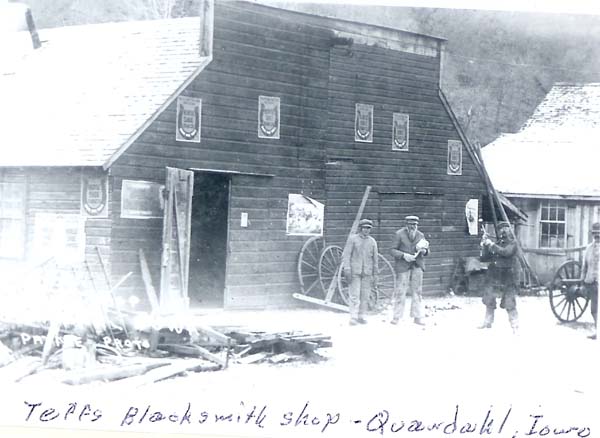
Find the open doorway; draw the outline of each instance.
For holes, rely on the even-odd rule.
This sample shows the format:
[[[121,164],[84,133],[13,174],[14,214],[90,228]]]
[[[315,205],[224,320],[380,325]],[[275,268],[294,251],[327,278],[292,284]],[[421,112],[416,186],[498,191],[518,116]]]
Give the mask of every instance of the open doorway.
[[[190,305],[198,307],[222,307],[224,303],[225,273],[226,265],[229,199],[229,193],[230,179],[228,175],[204,172],[195,172],[192,206],[190,252],[189,289]]]

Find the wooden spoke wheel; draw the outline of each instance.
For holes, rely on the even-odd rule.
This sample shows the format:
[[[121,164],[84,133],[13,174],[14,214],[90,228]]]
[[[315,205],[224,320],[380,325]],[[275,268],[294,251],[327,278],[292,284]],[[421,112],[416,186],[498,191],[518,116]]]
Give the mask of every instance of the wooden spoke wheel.
[[[369,309],[379,311],[383,309],[387,304],[391,303],[393,294],[396,284],[396,278],[393,266],[383,255],[379,254],[378,267],[378,282],[375,288],[372,289],[369,300]],[[349,302],[349,286],[347,280],[344,275],[340,275],[338,279],[338,288],[339,294],[347,305]]]
[[[339,271],[342,263],[342,253],[343,251],[341,247],[334,245],[330,245],[325,248],[321,254],[318,265],[318,272],[321,285],[323,292],[323,296],[325,299],[330,286],[333,282],[337,282],[337,279],[343,276]],[[343,304],[348,304],[347,296],[341,296]],[[340,302],[335,293],[332,298],[332,301]]]
[[[299,254],[297,267],[297,271],[302,293],[308,295],[319,298],[322,294],[321,284],[319,274],[319,261],[324,245],[324,239],[320,236],[312,236],[303,245]]]
[[[555,316],[562,322],[572,322],[578,320],[584,313],[588,305],[589,300],[587,292],[581,280],[581,267],[578,261],[572,260],[568,260],[561,265],[557,270],[553,278],[549,291],[550,306]]]

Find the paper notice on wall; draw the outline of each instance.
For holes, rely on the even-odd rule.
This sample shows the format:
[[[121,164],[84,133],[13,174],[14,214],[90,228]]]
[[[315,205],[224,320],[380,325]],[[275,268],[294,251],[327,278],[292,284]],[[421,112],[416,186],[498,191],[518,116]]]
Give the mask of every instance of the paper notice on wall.
[[[71,213],[36,212],[34,219],[34,224],[32,248],[32,255],[35,259],[44,260],[53,257],[58,263],[77,263],[83,261],[85,250],[85,217],[79,214]]]
[[[324,204],[300,194],[289,194],[288,204],[286,235],[313,236],[323,236],[324,210]]]
[[[469,235],[478,235],[478,199],[470,199],[466,204],[465,213],[469,231]]]

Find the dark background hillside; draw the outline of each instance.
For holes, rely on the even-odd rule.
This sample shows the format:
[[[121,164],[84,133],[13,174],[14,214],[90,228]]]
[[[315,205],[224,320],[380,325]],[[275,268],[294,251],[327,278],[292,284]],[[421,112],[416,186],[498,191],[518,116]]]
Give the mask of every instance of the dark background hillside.
[[[442,86],[463,126],[472,140],[485,145],[502,133],[517,131],[555,82],[600,82],[600,16],[574,15],[397,7],[276,2],[262,1],[291,9],[380,25],[443,37],[447,40]],[[39,28],[110,21],[137,20],[197,15],[198,0],[51,0],[28,0]]]

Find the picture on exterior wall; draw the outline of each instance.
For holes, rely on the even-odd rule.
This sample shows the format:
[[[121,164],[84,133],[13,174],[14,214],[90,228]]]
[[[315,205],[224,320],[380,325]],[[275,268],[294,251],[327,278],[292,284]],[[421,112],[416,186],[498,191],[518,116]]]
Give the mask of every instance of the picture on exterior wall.
[[[300,194],[289,194],[288,202],[286,235],[309,236],[323,236],[324,212],[324,204]]]
[[[258,109],[258,137],[263,138],[280,139],[280,97],[259,96]]]
[[[457,140],[448,140],[447,172],[448,175],[462,175],[462,142]]]
[[[163,198],[164,185],[155,182],[132,180],[123,180],[121,194],[121,218],[141,219],[162,218],[163,216],[164,203]]]
[[[107,176],[96,176],[82,175],[81,188],[81,214],[90,217],[104,218],[108,217],[108,180]]]
[[[400,113],[393,113],[393,117],[392,150],[397,151],[408,151],[409,147],[409,115]]]
[[[177,100],[176,136],[177,141],[191,142],[200,143],[201,139],[201,99],[192,97],[183,96],[179,96]]]
[[[373,142],[373,105],[357,103],[355,107],[355,141],[360,142]]]

